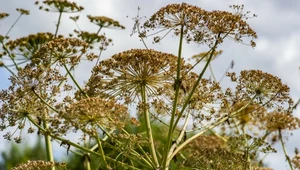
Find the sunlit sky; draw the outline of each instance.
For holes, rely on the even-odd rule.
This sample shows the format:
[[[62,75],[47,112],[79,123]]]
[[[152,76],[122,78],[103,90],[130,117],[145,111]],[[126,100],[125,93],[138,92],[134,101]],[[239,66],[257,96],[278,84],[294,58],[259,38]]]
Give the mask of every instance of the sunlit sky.
[[[116,20],[126,27],[126,30],[111,29],[104,30],[107,36],[114,40],[114,45],[104,52],[102,57],[107,58],[115,53],[134,48],[144,48],[143,44],[139,41],[137,35],[130,36],[134,22],[131,18],[136,16],[138,5],[140,8],[140,17],[145,16],[149,18],[152,14],[160,8],[170,3],[179,3],[184,2],[195,5],[207,10],[223,10],[230,11],[229,5],[238,4],[245,4],[245,11],[250,11],[258,16],[257,18],[249,19],[248,22],[253,29],[258,33],[258,39],[256,40],[257,48],[252,48],[242,44],[238,44],[230,40],[226,40],[224,44],[219,47],[224,53],[214,60],[212,65],[217,78],[220,78],[232,60],[236,63],[232,71],[238,72],[245,69],[259,69],[277,76],[281,78],[284,83],[288,84],[291,89],[291,95],[294,100],[300,99],[300,73],[299,69],[300,63],[300,20],[300,1],[296,0],[232,0],[195,0],[191,1],[151,0],[89,0],[81,1],[77,0],[78,4],[84,6],[85,10],[80,13],[64,15],[62,19],[61,28],[59,33],[64,34],[71,32],[76,26],[73,22],[69,20],[70,16],[80,15],[79,25],[82,30],[91,31],[97,31],[97,27],[89,22],[86,18],[87,14],[103,16],[107,16]],[[10,13],[9,17],[0,21],[0,34],[4,36],[18,16],[15,8],[23,8],[31,11],[31,15],[22,17],[9,34],[10,38],[16,38],[39,32],[50,32],[54,33],[58,15],[57,13],[48,13],[39,10],[32,0],[0,0],[0,12]],[[160,51],[177,54],[177,38],[170,36],[159,44],[152,44],[150,38],[146,41],[149,47]],[[279,152],[278,154],[270,154],[266,160],[266,163],[275,170],[281,170],[288,169],[287,163],[279,145],[276,145]],[[183,55],[188,58],[195,54],[205,51],[207,48],[198,45],[192,44],[185,44],[183,48]],[[294,147],[298,146],[300,149],[300,132],[295,132],[288,142],[288,153],[293,156]],[[92,65],[90,64],[83,64],[76,73],[76,77],[82,81],[87,80],[87,76]],[[8,78],[10,73],[4,69],[0,69],[0,89],[4,89],[8,87],[9,83]],[[4,149],[6,141],[0,142],[0,152]],[[294,114],[300,117],[299,108]]]

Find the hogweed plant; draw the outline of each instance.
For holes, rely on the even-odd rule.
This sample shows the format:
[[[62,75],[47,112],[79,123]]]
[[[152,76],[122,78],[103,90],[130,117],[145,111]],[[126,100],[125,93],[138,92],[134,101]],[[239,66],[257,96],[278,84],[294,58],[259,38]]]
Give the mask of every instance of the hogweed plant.
[[[289,95],[289,88],[277,77],[259,70],[243,70],[239,75],[226,69],[226,75],[233,84],[227,88],[221,87],[220,82],[214,77],[212,81],[203,75],[209,70],[213,76],[212,60],[222,53],[218,46],[228,39],[255,47],[256,33],[245,20],[252,17],[249,12],[244,13],[243,6],[230,6],[233,12],[221,11],[208,11],[196,6],[185,4],[171,4],[161,8],[142,24],[139,14],[134,20],[135,24],[132,33],[137,35],[146,47],[142,49],[130,49],[115,54],[106,60],[100,58],[103,51],[107,50],[113,41],[100,31],[111,28],[126,29],[119,22],[104,16],[87,16],[90,22],[100,27],[95,32],[83,31],[78,23],[79,16],[70,16],[75,23],[76,28],[74,33],[62,35],[59,30],[62,17],[65,13],[76,13],[85,9],[75,3],[64,0],[46,0],[36,3],[42,11],[58,13],[58,19],[54,33],[41,32],[12,40],[8,37],[10,30],[0,37],[2,48],[0,66],[10,72],[10,87],[0,92],[0,115],[1,131],[6,131],[4,139],[21,143],[25,133],[31,134],[36,133],[45,140],[47,160],[30,161],[21,163],[13,170],[34,169],[68,169],[68,164],[54,160],[52,142],[58,142],[66,148],[66,152],[80,155],[85,169],[231,169],[265,169],[261,155],[277,151],[271,146],[277,142],[281,143],[287,163],[292,170],[299,168],[300,161],[297,148],[293,159],[289,156],[286,149],[284,136],[289,135],[289,131],[299,129],[300,121],[292,113],[295,107]],[[170,34],[178,41],[178,53],[175,55],[147,48],[145,38],[153,38],[153,43],[164,43],[164,38]],[[74,73],[83,59],[96,63],[88,80],[83,84],[79,83]],[[184,42],[207,46],[209,50],[193,56],[194,62],[187,62],[182,55]],[[73,141],[65,136],[69,134],[80,134],[79,141]],[[16,22],[24,15],[29,15],[29,10],[17,9],[20,15]],[[0,13],[0,20],[9,17],[8,13]],[[235,66],[232,60],[229,68]],[[196,67],[201,72],[194,72]],[[93,168],[91,163],[96,164]],[[98,54],[93,53],[98,50]]]

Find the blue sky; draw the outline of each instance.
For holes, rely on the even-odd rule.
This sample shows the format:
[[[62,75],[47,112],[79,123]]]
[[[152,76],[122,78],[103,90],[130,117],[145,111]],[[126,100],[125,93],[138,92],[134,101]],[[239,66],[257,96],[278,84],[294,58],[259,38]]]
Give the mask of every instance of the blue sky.
[[[149,1],[145,0],[91,0],[79,1],[75,1],[85,7],[85,11],[77,14],[68,14],[63,17],[60,33],[70,33],[75,27],[74,23],[68,20],[69,16],[80,15],[81,19],[79,23],[82,30],[96,31],[98,29],[84,18],[87,14],[107,16],[119,21],[122,25],[126,26],[126,30],[105,30],[106,35],[114,40],[114,45],[103,53],[103,58],[107,58],[113,54],[119,52],[133,48],[143,48],[143,45],[136,36],[130,37],[133,25],[133,20],[129,17],[135,17],[137,13],[137,6],[141,8],[140,15],[148,17],[160,8],[170,3],[179,3],[184,2],[195,5],[207,10],[225,10],[230,11],[228,6],[235,4],[245,4],[245,10],[257,14],[258,18],[250,19],[248,22],[253,29],[257,31],[258,37],[256,41],[258,47],[254,48],[240,44],[237,44],[232,41],[227,41],[219,48],[223,50],[223,54],[213,61],[213,66],[216,76],[220,78],[232,60],[236,63],[233,71],[239,72],[244,69],[259,69],[277,76],[281,78],[284,83],[288,84],[291,89],[291,97],[296,100],[300,97],[300,72],[298,68],[300,65],[300,24],[299,20],[300,16],[300,1],[292,0],[263,0],[197,0],[189,1],[153,0]],[[39,32],[44,32],[48,31],[54,33],[58,15],[55,13],[47,13],[39,10],[33,5],[34,1],[30,0],[0,0],[0,12],[5,12],[11,14],[9,18],[0,21],[0,34],[4,35],[18,16],[14,8],[22,8],[31,10],[31,16],[24,16],[13,29],[9,37],[16,38]],[[147,42],[150,47],[165,52],[176,54],[177,42],[175,38],[169,37],[159,45],[152,44],[150,38]],[[279,154],[271,154],[266,161],[274,170],[279,170],[288,169],[287,164],[284,157],[281,153],[281,149],[279,148]],[[184,45],[183,54],[186,58],[198,53],[203,52],[206,48],[193,44]],[[76,74],[77,78],[83,81],[87,79],[87,75],[92,65],[84,63],[80,67]],[[300,132],[295,132],[294,136],[289,138],[288,146],[288,152],[293,155],[294,146],[299,146]],[[4,89],[8,87],[9,83],[7,79],[9,74],[6,70],[0,68],[0,89]],[[294,114],[300,118],[299,108]],[[4,148],[0,144],[0,149]],[[129,18],[125,18],[128,14]]]

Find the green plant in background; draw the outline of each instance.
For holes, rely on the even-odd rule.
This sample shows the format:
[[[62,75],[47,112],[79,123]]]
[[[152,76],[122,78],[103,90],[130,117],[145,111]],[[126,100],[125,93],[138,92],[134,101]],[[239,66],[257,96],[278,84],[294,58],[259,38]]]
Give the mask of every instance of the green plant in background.
[[[272,146],[278,140],[281,144],[291,170],[299,167],[297,152],[295,158],[291,159],[286,152],[283,135],[284,131],[299,129],[300,120],[292,115],[294,104],[289,95],[289,88],[277,77],[259,70],[244,70],[237,76],[235,72],[226,74],[233,84],[232,88],[221,87],[213,74],[211,61],[222,52],[218,47],[228,38],[255,48],[256,33],[246,22],[250,13],[243,13],[243,6],[231,6],[234,12],[220,11],[208,11],[189,4],[170,4],[157,11],[142,24],[138,15],[135,22],[133,33],[137,33],[144,45],[145,49],[130,49],[116,54],[107,59],[101,59],[101,55],[112,43],[111,39],[100,33],[103,29],[112,28],[126,29],[119,22],[104,16],[87,16],[91,23],[100,27],[95,33],[81,30],[78,24],[79,16],[70,17],[76,24],[75,34],[70,33],[60,34],[60,24],[63,14],[81,12],[85,8],[66,0],[44,0],[42,5],[36,2],[40,9],[49,12],[59,12],[55,33],[39,33],[12,40],[7,35],[1,35],[1,66],[11,73],[9,88],[0,92],[0,118],[1,130],[5,131],[9,128],[15,128],[13,132],[7,132],[4,138],[18,143],[22,143],[22,134],[26,131],[30,134],[38,131],[39,137],[44,137],[46,158],[17,165],[14,170],[31,169],[106,169],[264,169],[262,160],[257,157],[259,153],[275,152]],[[153,43],[164,43],[164,39],[169,33],[178,39],[178,53],[175,55],[148,48],[144,39],[153,37]],[[52,141],[56,141],[66,148],[67,153],[77,154],[81,165],[70,162],[66,164],[54,159]],[[88,60],[96,63],[89,78],[84,84],[80,84],[73,73],[82,60]],[[207,46],[209,50],[193,57],[197,62],[187,62],[182,55],[184,42]],[[76,132],[81,135],[79,141],[72,141],[65,136]],[[204,74],[209,67],[214,80],[205,78]],[[20,16],[28,15],[29,11],[18,9]],[[1,13],[1,20],[9,15]],[[73,157],[69,160],[76,162],[77,158]],[[12,64],[3,61],[10,59]],[[196,67],[202,71],[195,72]],[[199,65],[202,60],[205,66]],[[98,54],[93,53],[97,50]]]

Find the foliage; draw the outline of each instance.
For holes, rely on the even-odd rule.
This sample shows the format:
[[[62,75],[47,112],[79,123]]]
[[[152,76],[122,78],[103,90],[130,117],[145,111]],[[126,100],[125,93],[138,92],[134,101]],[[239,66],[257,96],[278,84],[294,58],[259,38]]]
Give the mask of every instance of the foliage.
[[[288,155],[285,148],[283,135],[288,131],[299,128],[300,122],[292,113],[295,106],[289,95],[289,87],[281,82],[278,77],[258,70],[243,70],[239,74],[227,72],[227,76],[232,83],[229,87],[222,87],[218,81],[205,78],[204,74],[209,68],[213,76],[213,71],[209,64],[222,52],[218,47],[227,39],[254,47],[257,34],[245,20],[251,17],[249,12],[244,13],[243,6],[231,5],[233,12],[221,11],[209,11],[185,3],[167,5],[156,12],[142,24],[138,15],[135,19],[135,24],[132,33],[136,33],[145,47],[144,49],[131,49],[117,53],[107,59],[101,59],[101,54],[113,43],[111,39],[100,33],[103,29],[116,28],[120,30],[126,28],[120,23],[108,17],[87,15],[89,21],[99,27],[96,32],[82,31],[78,24],[79,16],[70,17],[78,28],[72,33],[62,35],[58,34],[62,17],[66,13],[76,13],[85,9],[81,6],[66,0],[44,0],[41,5],[39,1],[35,2],[42,11],[59,13],[55,33],[42,32],[15,39],[8,38],[10,30],[0,37],[2,48],[0,66],[11,73],[10,79],[11,84],[7,89],[0,92],[0,130],[8,132],[3,137],[21,144],[23,138],[22,134],[26,131],[30,134],[37,132],[44,137],[47,159],[41,160],[29,161],[12,168],[16,170],[27,169],[68,169],[67,164],[54,160],[52,144],[53,140],[60,142],[66,149],[67,153],[72,152],[80,156],[84,169],[247,169],[267,169],[257,155],[277,151],[271,146],[278,140],[281,144],[291,170],[299,167],[299,153],[292,160]],[[171,33],[178,41],[178,54],[174,55],[164,52],[148,49],[145,39],[153,37],[153,43],[164,43],[164,38]],[[85,83],[80,84],[73,71],[78,69],[82,59],[97,63]],[[182,55],[184,42],[206,46],[210,50],[193,56],[196,61],[186,61]],[[81,135],[77,142],[67,138],[68,133]],[[29,10],[17,9],[20,14],[18,20],[25,15],[29,15]],[[0,19],[4,19],[9,14],[1,13]],[[12,128],[16,129],[12,132],[7,130]],[[202,71],[195,72],[196,67]],[[234,67],[232,61],[229,67]]]

